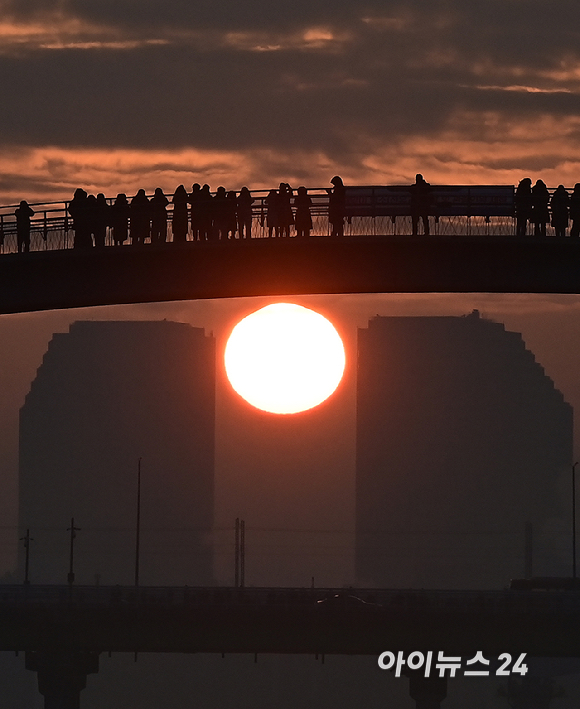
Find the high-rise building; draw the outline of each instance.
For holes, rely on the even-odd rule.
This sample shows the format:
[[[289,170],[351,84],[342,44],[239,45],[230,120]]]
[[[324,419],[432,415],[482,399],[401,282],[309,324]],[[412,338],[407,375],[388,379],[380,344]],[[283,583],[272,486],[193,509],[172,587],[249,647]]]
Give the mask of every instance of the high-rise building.
[[[186,324],[163,321],[145,322],[90,321],[73,323],[68,333],[54,334],[20,413],[19,527],[22,537],[28,527],[32,536],[30,574],[33,583],[66,583],[69,565],[71,517],[79,529],[74,540],[74,583],[133,584],[136,564],[137,469],[141,468],[140,547],[139,559],[140,583],[147,585],[201,585],[212,583],[211,529],[213,513],[215,385],[215,340],[201,329]]]
[[[358,334],[357,429],[356,487],[357,523],[356,573],[359,583],[388,587],[503,588],[515,577],[563,572],[562,559],[545,551],[546,531],[558,515],[558,484],[571,479],[573,410],[526,346],[519,333],[506,331],[504,325],[482,318],[476,310],[466,317],[375,317]],[[560,548],[569,541],[559,535]]]

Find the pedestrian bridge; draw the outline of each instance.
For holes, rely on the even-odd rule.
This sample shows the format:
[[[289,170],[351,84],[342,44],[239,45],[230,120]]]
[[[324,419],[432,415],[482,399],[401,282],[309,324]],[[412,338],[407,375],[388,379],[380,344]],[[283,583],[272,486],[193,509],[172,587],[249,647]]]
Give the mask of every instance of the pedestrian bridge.
[[[513,186],[475,188],[441,188],[429,236],[412,235],[408,188],[347,187],[344,236],[331,237],[328,219],[328,194],[326,189],[311,189],[313,228],[309,237],[269,238],[265,192],[254,192],[251,238],[195,239],[191,228],[185,241],[177,243],[172,240],[170,211],[168,215],[169,230],[166,242],[113,246],[109,228],[103,248],[74,248],[74,225],[67,212],[68,203],[33,204],[30,253],[17,253],[14,205],[0,208],[0,313],[8,313],[106,305],[236,297],[366,293],[580,293],[580,239],[554,236],[549,226],[547,236],[515,236]]]

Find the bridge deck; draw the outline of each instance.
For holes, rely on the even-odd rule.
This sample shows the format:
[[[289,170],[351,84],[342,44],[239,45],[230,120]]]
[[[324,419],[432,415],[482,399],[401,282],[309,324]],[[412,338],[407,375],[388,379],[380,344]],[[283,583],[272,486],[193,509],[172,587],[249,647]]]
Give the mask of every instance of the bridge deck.
[[[580,592],[458,591],[408,591],[400,590],[180,588],[62,587],[13,586],[0,589],[0,650],[102,651],[345,654],[378,655],[384,651],[438,650],[465,655],[479,650],[490,655],[526,653],[537,656],[580,657]]]
[[[215,242],[136,246],[132,247],[9,254],[0,257],[0,313],[4,313],[104,305],[247,296],[282,296],[298,294],[467,292],[526,293],[580,293],[580,240],[565,238],[463,236],[422,237],[370,236],[331,238],[234,240],[226,242]]]

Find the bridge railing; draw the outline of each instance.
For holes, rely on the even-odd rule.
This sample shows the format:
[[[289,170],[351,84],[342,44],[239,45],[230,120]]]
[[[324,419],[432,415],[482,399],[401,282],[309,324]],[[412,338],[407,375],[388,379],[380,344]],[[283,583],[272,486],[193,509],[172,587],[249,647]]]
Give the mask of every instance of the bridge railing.
[[[410,193],[408,187],[381,188],[377,187],[346,187],[347,197],[344,235],[351,237],[367,235],[404,236],[412,233],[412,222],[410,214]],[[465,235],[506,236],[514,234],[513,202],[509,204],[509,186],[504,188],[504,202],[499,209],[496,205],[473,205],[474,198],[469,198],[469,189],[473,192],[476,188],[445,188],[433,209],[434,215],[430,218],[432,234],[446,236]],[[30,203],[32,210],[30,251],[62,250],[74,247],[74,234],[73,221],[68,212],[69,202]],[[313,225],[311,236],[330,236],[331,230],[328,215],[329,194],[326,188],[309,188],[308,193],[312,200],[311,212]],[[0,206],[0,253],[14,253],[18,251],[15,211],[18,205]],[[268,190],[255,190],[251,192],[254,201],[252,208],[252,238],[260,239],[269,237],[267,197]],[[168,208],[168,243],[172,242],[172,204]],[[113,245],[111,228],[107,228],[106,245]],[[450,189],[461,190],[456,194],[447,195]],[[193,240],[190,226],[187,240]],[[109,205],[115,200],[107,199]],[[388,193],[386,198],[381,192]]]

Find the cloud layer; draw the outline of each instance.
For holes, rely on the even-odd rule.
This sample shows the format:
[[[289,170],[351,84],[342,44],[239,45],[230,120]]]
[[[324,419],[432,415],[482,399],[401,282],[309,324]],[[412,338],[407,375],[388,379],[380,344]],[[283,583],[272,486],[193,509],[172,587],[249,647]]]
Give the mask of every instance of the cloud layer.
[[[7,103],[0,116],[0,164],[9,163],[15,152],[29,157],[4,170],[1,187],[6,197],[21,186],[36,189],[38,180],[55,194],[62,184],[52,176],[48,157],[44,172],[38,168],[38,155],[50,153],[62,165],[79,163],[74,156],[93,154],[100,166],[112,171],[116,155],[119,172],[109,174],[110,185],[123,183],[139,152],[135,183],[148,172],[153,180],[158,161],[173,163],[158,178],[181,177],[183,155],[201,156],[203,180],[228,182],[232,186],[286,177],[313,184],[337,171],[357,181],[408,181],[420,169],[433,181],[514,182],[525,174],[540,173],[552,183],[580,180],[578,106],[580,98],[580,9],[576,0],[547,3],[534,0],[491,0],[484,4],[463,0],[388,2],[297,2],[272,5],[261,0],[211,2],[120,0],[11,0],[0,4],[0,89]],[[76,173],[69,172],[66,190]]]

